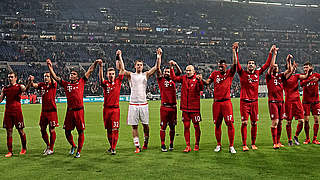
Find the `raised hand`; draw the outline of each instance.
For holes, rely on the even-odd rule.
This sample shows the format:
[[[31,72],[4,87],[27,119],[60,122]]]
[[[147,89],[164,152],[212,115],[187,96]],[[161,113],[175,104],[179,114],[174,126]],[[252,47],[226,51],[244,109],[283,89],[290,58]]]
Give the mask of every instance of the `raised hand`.
[[[202,81],[202,77],[203,79],[202,74],[198,74],[197,76],[196,74],[196,78],[201,81]]]
[[[28,81],[34,81],[34,76],[30,75],[29,74]]]
[[[170,60],[169,63],[170,66],[172,66],[176,65],[176,62],[172,60]]]
[[[52,63],[50,59],[47,59],[46,61],[48,66],[51,67],[52,67]]]
[[[117,50],[116,53],[116,55],[122,56],[122,51],[121,50]]]
[[[162,54],[163,52],[161,48],[158,48],[156,52],[157,53],[157,57],[162,56]]]
[[[103,65],[103,61],[101,59],[97,59],[96,62],[98,64],[101,66]]]

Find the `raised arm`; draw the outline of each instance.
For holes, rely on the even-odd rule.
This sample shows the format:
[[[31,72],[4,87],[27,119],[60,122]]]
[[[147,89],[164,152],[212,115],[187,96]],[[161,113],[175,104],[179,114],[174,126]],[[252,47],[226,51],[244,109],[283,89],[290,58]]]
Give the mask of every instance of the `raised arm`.
[[[241,73],[243,70],[239,61],[239,53],[238,55],[239,51],[239,43],[237,43],[237,49],[236,54],[237,64],[236,69],[239,75],[240,73],[241,75]]]
[[[286,62],[289,68],[287,68],[287,69],[284,73],[285,78],[287,79],[292,75],[293,71],[292,58],[294,57],[290,54],[289,54],[286,59]]]
[[[278,48],[274,48],[276,49],[273,49],[273,54],[269,69],[268,68],[267,74],[270,75],[271,75],[272,72],[275,64],[277,54]]]
[[[117,60],[119,68],[119,75],[123,75],[127,77],[129,80],[131,77],[131,73],[130,71],[126,71],[125,69],[124,62],[122,56],[122,52],[121,50],[117,50],[116,53]]]
[[[5,97],[4,92],[4,88],[2,88],[0,96],[0,104],[4,99]]]
[[[231,68],[231,73],[234,74],[236,72],[238,59],[239,42],[235,42],[232,47],[233,55],[233,64]]]
[[[103,63],[101,59],[98,59],[99,69],[99,79],[101,84],[102,84],[104,80],[103,71]]]
[[[157,58],[156,63],[150,70],[146,72],[146,75],[147,79],[154,74],[157,70],[158,66],[161,66],[157,64],[159,64],[160,61],[161,63],[162,49],[160,48],[158,48],[156,52],[157,54]]]
[[[180,67],[176,62],[174,65],[176,67],[178,75],[181,75],[182,73],[182,71]]]
[[[181,84],[182,80],[182,77],[180,76],[176,76],[175,72],[174,71],[174,66],[177,66],[177,63],[175,61],[171,60],[170,62],[169,60],[170,68],[170,76],[172,80],[176,82],[180,82]]]
[[[30,84],[30,87],[32,87],[36,89],[38,88],[38,83],[34,83],[34,76],[30,75],[29,74],[28,83],[29,84]],[[27,86],[28,86],[28,85],[27,85]]]
[[[272,46],[270,49],[266,63],[261,67],[260,71],[260,75],[269,67],[272,59],[272,53],[275,51],[273,50],[277,48],[275,47],[277,46],[273,45]]]
[[[156,63],[157,69],[157,77],[161,77],[162,75],[161,67],[162,55],[162,50],[160,48],[157,50],[157,65]],[[161,50],[161,52],[159,51]]]
[[[91,65],[88,69],[86,73],[85,74],[86,79],[89,79],[90,76],[96,67],[99,61],[100,60],[102,59],[99,59],[97,60],[93,63]]]
[[[61,82],[61,78],[57,76],[53,69],[52,63],[50,59],[48,59],[46,60],[48,68],[52,78],[59,83]]]

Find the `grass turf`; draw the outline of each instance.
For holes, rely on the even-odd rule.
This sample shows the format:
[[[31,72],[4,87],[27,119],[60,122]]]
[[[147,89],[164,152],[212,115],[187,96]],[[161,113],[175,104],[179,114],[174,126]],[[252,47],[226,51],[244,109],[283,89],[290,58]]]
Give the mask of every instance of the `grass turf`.
[[[222,125],[222,151],[216,154],[213,150],[216,145],[212,115],[212,100],[201,100],[201,112],[202,116],[201,129],[202,133],[199,152],[182,153],[185,146],[183,134],[183,125],[181,121],[181,112],[178,112],[178,124],[176,128],[175,148],[173,152],[162,153],[160,149],[159,124],[159,115],[160,101],[149,101],[150,121],[150,132],[149,149],[139,154],[135,154],[131,133],[131,127],[126,125],[128,102],[120,102],[121,110],[120,133],[117,148],[117,155],[113,156],[105,153],[108,147],[102,119],[102,103],[85,103],[85,111],[86,128],[85,133],[85,143],[79,160],[68,155],[70,146],[65,138],[62,127],[65,115],[66,104],[58,104],[58,112],[60,127],[56,128],[57,136],[54,155],[48,156],[42,156],[45,145],[40,134],[40,129],[38,125],[41,105],[22,105],[25,120],[28,150],[26,155],[18,155],[21,145],[18,133],[14,129],[13,142],[14,157],[10,158],[3,157],[7,153],[5,128],[0,130],[0,167],[1,179],[33,179],[37,177],[43,179],[141,179],[258,179],[309,179],[318,177],[317,171],[320,146],[314,145],[302,145],[305,136],[303,131],[300,136],[301,146],[287,147],[287,138],[284,124],[281,141],[286,147],[273,151],[270,127],[270,122],[267,104],[267,99],[261,98],[259,102],[260,121],[258,123],[258,131],[257,142],[258,150],[246,152],[241,151],[241,145],[239,99],[233,99],[236,135],[235,140],[235,147],[238,153],[233,155],[228,152],[228,141],[226,124]],[[143,143],[143,134],[141,124],[139,127],[140,143]],[[0,119],[2,124],[4,106],[0,106]],[[194,130],[191,126],[191,144],[194,144]],[[293,133],[295,132],[297,122],[293,121]],[[250,145],[250,124],[248,130],[248,142]],[[167,129],[166,138],[167,146],[169,137]],[[77,143],[77,134],[74,130],[74,138]],[[313,127],[313,118],[311,118],[311,127]],[[311,129],[310,135],[314,134]]]

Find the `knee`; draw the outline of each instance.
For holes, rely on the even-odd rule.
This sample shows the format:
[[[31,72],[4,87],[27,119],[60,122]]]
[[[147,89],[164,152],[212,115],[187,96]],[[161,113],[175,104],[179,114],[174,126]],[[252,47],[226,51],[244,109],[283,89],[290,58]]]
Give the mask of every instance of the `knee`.
[[[248,122],[249,121],[242,121],[242,125],[247,126]]]
[[[228,121],[227,123],[226,121],[226,125],[229,127],[232,127],[233,126],[233,122]]]
[[[253,121],[252,123],[251,121],[251,126],[257,126],[257,122]]]
[[[287,123],[287,124],[289,127],[292,123],[293,122],[288,120]]]

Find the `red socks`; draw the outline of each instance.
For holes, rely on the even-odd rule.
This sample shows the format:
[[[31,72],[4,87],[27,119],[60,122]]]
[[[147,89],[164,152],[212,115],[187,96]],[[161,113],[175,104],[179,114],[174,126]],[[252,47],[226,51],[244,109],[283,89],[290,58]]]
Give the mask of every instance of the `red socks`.
[[[215,134],[217,142],[218,143],[216,144],[221,146],[221,124],[216,124],[215,129]]]
[[[251,135],[252,145],[255,145],[257,133],[257,125],[252,125],[251,128]]]
[[[194,123],[195,133],[195,145],[199,145],[200,139],[201,134],[200,125],[199,123],[195,124]]]
[[[81,153],[82,148],[84,143],[84,133],[82,132],[83,133],[79,133],[78,142],[78,148],[77,152]]]
[[[23,150],[24,149],[26,149],[26,134],[24,133],[22,134],[20,134],[21,142]]]
[[[165,132],[166,134],[165,130],[160,129],[160,135],[161,145],[165,145],[165,134],[166,136]]]
[[[291,124],[287,124],[286,127],[287,134],[288,140],[292,140],[292,129]]]
[[[306,139],[310,139],[309,130],[310,129],[309,122],[305,122],[304,131],[305,129]]]
[[[118,129],[114,130],[112,132],[112,149],[115,149],[117,144],[119,133]]]
[[[303,123],[299,122],[298,121],[297,129],[295,135],[297,138],[301,132],[303,127]]]
[[[247,137],[247,124],[242,123],[241,128],[241,132],[242,138],[243,146],[247,146],[247,141],[246,143]]]
[[[173,144],[175,135],[175,130],[174,129],[172,130],[171,128],[169,133],[170,135],[170,144]]]
[[[47,133],[46,128],[45,130],[41,130],[42,137],[47,146],[49,146],[50,143],[49,142],[48,134]]]
[[[52,132],[50,132],[50,150],[53,151],[54,146],[56,138],[56,132],[54,131]]]
[[[67,140],[70,144],[71,145],[74,147],[76,146],[73,140],[73,135],[72,137],[71,131],[65,131],[66,138]]]
[[[187,147],[188,146],[190,146],[190,121],[183,121],[184,125],[184,135]]]
[[[280,140],[282,128],[282,124],[279,123],[277,127],[277,143],[280,143]]]
[[[272,136],[273,144],[277,144],[277,128],[272,128],[271,126],[271,132]]]
[[[112,130],[110,129],[111,130],[107,129],[107,135],[108,141],[110,145],[111,148],[112,145]]]
[[[12,136],[7,136],[7,143],[8,151],[11,152],[12,152]]]
[[[235,132],[233,123],[230,123],[228,126],[228,133],[230,147],[231,146],[235,145],[234,144],[234,140]]]
[[[313,126],[314,132],[314,139],[317,139],[318,130],[319,128],[319,124],[314,124],[314,128]]]

